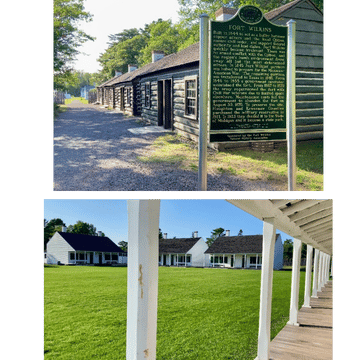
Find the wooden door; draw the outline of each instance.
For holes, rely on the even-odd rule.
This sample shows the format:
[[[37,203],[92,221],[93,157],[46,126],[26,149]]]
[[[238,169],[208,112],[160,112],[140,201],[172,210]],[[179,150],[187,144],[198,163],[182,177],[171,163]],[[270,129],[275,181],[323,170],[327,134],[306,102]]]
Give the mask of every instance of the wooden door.
[[[164,83],[164,128],[167,129],[171,129],[172,127],[172,106],[171,87],[171,80],[165,80]]]
[[[164,82],[162,81],[158,81],[158,89],[157,87],[158,95],[158,126],[163,126],[164,107],[164,102],[163,93]]]

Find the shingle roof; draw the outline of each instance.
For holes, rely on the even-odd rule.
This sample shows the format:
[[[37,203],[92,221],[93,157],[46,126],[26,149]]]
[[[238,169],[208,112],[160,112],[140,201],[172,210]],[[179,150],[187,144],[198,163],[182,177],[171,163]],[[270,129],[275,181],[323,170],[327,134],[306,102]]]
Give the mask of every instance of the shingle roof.
[[[202,237],[197,237],[195,238],[183,238],[167,239],[163,239],[159,241],[159,253],[177,253],[184,254],[188,252],[197,242]]]
[[[99,86],[109,86],[114,85],[120,83],[131,81],[137,77],[142,76],[159,71],[200,61],[199,60],[199,43],[196,43],[186,48],[181,51],[165,56],[161,59],[153,63],[149,63],[138,69],[131,72],[126,73],[115,78],[113,78],[102,84]]]
[[[243,253],[262,253],[262,243],[263,235],[247,235],[243,236],[226,236],[218,237],[213,243],[204,253],[210,254],[219,253],[230,254]],[[281,234],[276,234],[276,240],[280,235]]]
[[[69,244],[76,251],[90,251],[113,252],[123,252],[114,242],[107,237],[92,236],[88,235],[78,234],[63,232],[58,232]]]
[[[264,13],[264,17],[268,20],[271,20],[278,16],[284,12],[290,9],[295,6],[299,3],[305,1],[303,0],[295,0],[293,1],[288,3],[284,5],[270,11],[265,14]],[[322,13],[317,7],[311,0],[306,0],[308,1],[321,13]]]

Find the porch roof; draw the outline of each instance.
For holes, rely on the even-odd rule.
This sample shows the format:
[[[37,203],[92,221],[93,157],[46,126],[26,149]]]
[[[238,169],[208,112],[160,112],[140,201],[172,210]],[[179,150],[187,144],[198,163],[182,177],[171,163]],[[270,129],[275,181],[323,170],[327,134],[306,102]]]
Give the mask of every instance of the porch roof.
[[[221,253],[227,254],[246,253],[262,253],[262,245],[263,235],[247,235],[245,236],[222,236],[217,238],[213,243],[204,253],[210,254]],[[278,233],[277,237],[281,235]]]
[[[165,239],[161,239],[159,242],[159,253],[163,253],[170,254],[170,253],[177,254],[184,254],[191,250],[191,249],[201,238],[202,237],[197,237],[195,238],[185,238]]]
[[[329,200],[227,200],[227,201],[261,220],[268,218],[275,218],[276,228],[297,239],[318,249],[327,254],[332,255],[333,249],[332,240],[333,242],[333,203],[331,199]]]
[[[122,249],[117,246],[112,240],[107,237],[92,236],[88,235],[78,234],[63,232],[58,232],[70,246],[76,251],[91,251],[110,252],[114,252],[118,253],[123,252]]]

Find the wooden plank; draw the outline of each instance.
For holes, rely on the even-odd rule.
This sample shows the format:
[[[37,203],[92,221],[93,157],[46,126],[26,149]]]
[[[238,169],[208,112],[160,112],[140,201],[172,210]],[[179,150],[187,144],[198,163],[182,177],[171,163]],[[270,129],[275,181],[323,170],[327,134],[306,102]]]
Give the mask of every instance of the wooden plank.
[[[323,16],[319,13],[313,9],[302,9],[298,7],[296,7],[286,12],[286,16],[291,18],[295,20],[296,21],[301,20],[310,21],[314,21],[323,22]]]
[[[296,22],[296,31],[302,31],[312,33],[323,33],[323,24],[322,22],[308,21],[296,19],[292,19],[291,17],[285,16],[287,17],[282,17],[280,21],[280,19],[275,21],[274,23],[280,25],[286,25],[287,22],[291,20],[295,20]]]
[[[297,43],[296,46],[296,55],[299,56],[312,56],[323,57],[323,46],[319,45],[307,44]]]
[[[332,337],[333,333],[332,326],[332,307],[329,307],[330,300],[332,305],[332,282],[328,282],[319,294],[317,299],[311,298],[310,304],[312,308],[301,308],[298,317],[299,326],[286,325],[271,342],[270,347],[270,359],[275,360],[301,359],[314,360],[332,360]]]

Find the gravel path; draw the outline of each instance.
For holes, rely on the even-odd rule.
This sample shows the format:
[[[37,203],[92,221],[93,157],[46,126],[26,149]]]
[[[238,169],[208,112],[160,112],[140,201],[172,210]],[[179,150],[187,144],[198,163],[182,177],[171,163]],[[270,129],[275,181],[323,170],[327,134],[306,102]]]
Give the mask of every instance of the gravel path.
[[[137,118],[124,116],[119,112],[102,109],[95,105],[86,105],[76,100],[68,106],[68,110],[60,115],[54,123],[54,190],[60,191],[197,191],[198,173],[180,169],[174,165],[158,163],[145,164],[137,160],[138,156],[149,154],[151,145],[158,136],[162,136],[166,132],[157,127],[153,127],[156,132],[132,133],[129,129],[141,130],[141,125],[136,122]],[[245,181],[238,177],[227,175],[208,174],[208,191],[223,191],[278,190],[265,182]]]

